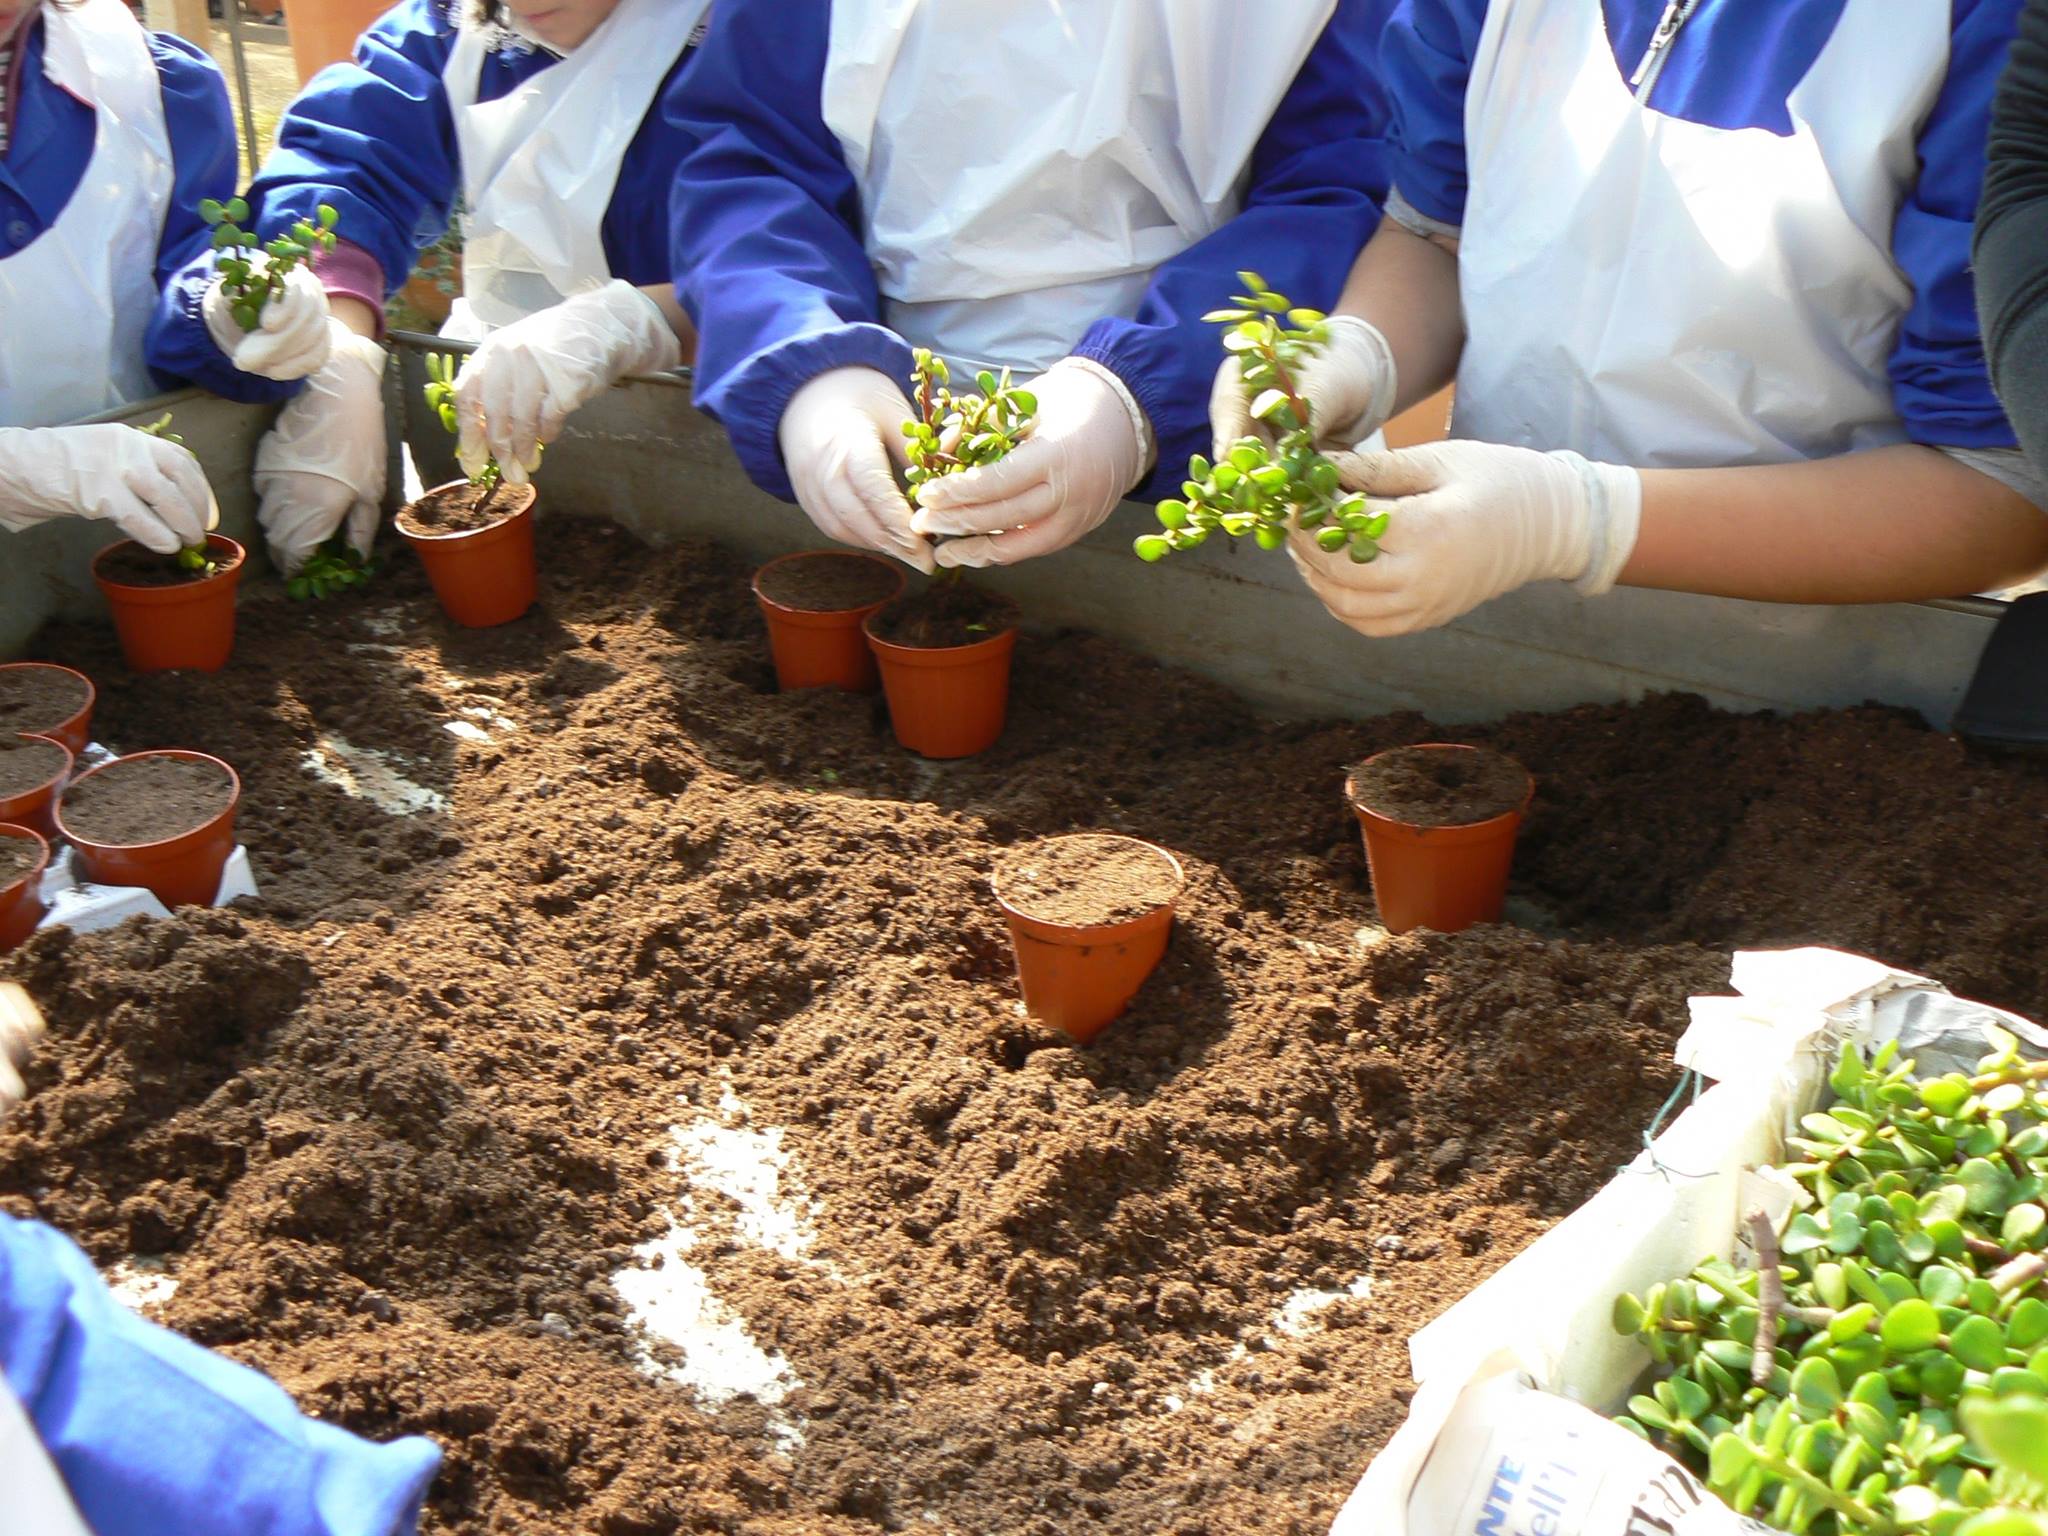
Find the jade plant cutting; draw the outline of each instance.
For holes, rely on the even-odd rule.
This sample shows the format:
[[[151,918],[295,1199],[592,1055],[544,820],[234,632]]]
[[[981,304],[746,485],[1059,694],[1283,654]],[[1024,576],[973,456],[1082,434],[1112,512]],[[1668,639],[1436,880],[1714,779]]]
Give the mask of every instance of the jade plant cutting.
[[[1787,1173],[1813,1196],[1781,1229],[1755,1211],[1745,1223],[1758,1261],[1746,1272],[1714,1257],[1684,1278],[1615,1300],[1614,1326],[1648,1347],[1658,1380],[1617,1420],[1690,1464],[1730,1506],[1795,1536],[2048,1536],[2048,1300],[2041,1295],[2048,1254],[2048,1063],[2026,1062],[2008,1035],[1972,1071],[1919,1079],[1888,1043],[1868,1060],[1845,1044],[1829,1080],[1836,1102],[1804,1117]]]
[[[375,569],[375,563],[364,556],[349,543],[345,534],[338,533],[319,546],[287,583],[287,594],[295,600],[320,599],[367,585]]]
[[[302,219],[267,243],[241,226],[251,212],[243,199],[236,198],[224,203],[208,198],[199,205],[200,216],[213,230],[212,245],[220,254],[217,270],[234,319],[245,330],[256,330],[265,306],[284,293],[288,272],[318,252],[330,250],[335,242],[336,209],[324,203],[317,208],[317,223]],[[259,249],[266,259],[261,265],[251,258]]]
[[[425,401],[450,436],[460,436],[460,423],[455,400],[455,384],[460,365],[452,354],[429,353],[424,361],[428,380],[423,387]],[[502,481],[502,472],[494,457],[487,456],[479,470],[468,476],[469,482],[487,498]]]
[[[1389,514],[1372,508],[1363,494],[1343,490],[1338,467],[1315,449],[1310,407],[1297,390],[1296,373],[1329,339],[1324,313],[1294,306],[1254,272],[1240,272],[1239,279],[1247,291],[1203,318],[1224,327],[1223,348],[1237,358],[1251,416],[1272,428],[1274,442],[1250,435],[1233,444],[1219,463],[1198,455],[1191,458],[1182,498],[1160,501],[1155,512],[1165,532],[1138,536],[1134,551],[1149,563],[1201,545],[1216,531],[1232,538],[1251,535],[1262,549],[1278,549],[1294,526],[1311,533],[1324,551],[1348,550],[1351,559],[1362,564],[1375,559]]]
[[[213,558],[208,543],[203,542],[182,548],[170,556],[180,569],[197,578],[202,578],[216,574],[222,566]],[[171,413],[166,412],[156,420],[135,429],[144,434],[181,445],[183,441],[182,437],[170,430],[173,419]]]
[[[983,369],[975,380],[980,393],[955,394],[950,387],[950,372],[944,360],[921,348],[914,351],[913,398],[919,415],[903,424],[909,462],[903,478],[912,491],[931,479],[999,461],[1030,433],[1038,407],[1034,393],[1011,384],[1011,370],[1005,366],[1000,375]]]

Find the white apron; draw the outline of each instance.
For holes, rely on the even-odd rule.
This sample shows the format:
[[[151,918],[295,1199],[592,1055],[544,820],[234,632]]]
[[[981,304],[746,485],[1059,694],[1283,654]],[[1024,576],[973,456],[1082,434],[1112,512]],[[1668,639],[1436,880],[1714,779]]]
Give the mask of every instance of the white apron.
[[[574,51],[499,99],[481,103],[476,96],[487,49],[481,33],[466,24],[459,32],[443,72],[463,173],[463,296],[457,300],[442,334],[470,341],[611,279],[601,231],[626,153],[671,69],[695,34],[712,0],[626,0]]]
[[[1067,354],[1096,319],[1134,314],[1155,268],[1215,230],[1238,212],[1252,150],[1334,11],[1335,0],[1293,0],[1284,7],[1210,0],[834,0],[822,106],[862,195],[866,243],[891,329],[969,369],[1006,365],[1035,373]]]
[[[31,1536],[91,1536],[27,1415],[4,1377],[0,1377],[0,1490],[4,1490],[4,1504],[0,1504],[0,1531]]]
[[[44,72],[49,81],[95,109],[95,143],[83,177],[54,224],[0,264],[0,426],[46,426],[109,410],[155,392],[143,359],[145,332],[159,293],[154,269],[173,184],[173,167],[159,79],[144,31],[122,0],[84,0],[78,7],[44,6]]]
[[[1797,462],[1902,441],[1886,367],[1912,289],[1889,254],[1894,217],[1916,173],[1916,136],[1947,74],[1951,8],[1946,0],[1848,0],[1831,38],[1788,101],[1792,135],[1690,124],[1640,106],[1615,61],[1598,0],[1492,0],[1464,108],[1471,185],[1458,258],[1467,335],[1458,376],[1452,435],[1581,454],[1644,468]]]

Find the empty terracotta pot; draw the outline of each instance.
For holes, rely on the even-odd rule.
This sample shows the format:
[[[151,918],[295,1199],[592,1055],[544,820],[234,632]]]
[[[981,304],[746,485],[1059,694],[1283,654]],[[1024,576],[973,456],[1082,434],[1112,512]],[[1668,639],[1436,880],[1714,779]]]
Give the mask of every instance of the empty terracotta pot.
[[[211,576],[164,585],[135,584],[103,574],[108,561],[143,547],[127,540],[103,550],[94,561],[95,580],[109,605],[126,662],[132,671],[142,673],[171,670],[217,671],[227,663],[234,644],[236,591],[246,560],[244,548],[225,535],[208,535],[208,551],[222,568]],[[172,558],[142,553],[167,564]]]
[[[1361,825],[1374,893],[1383,925],[1393,934],[1423,928],[1449,933],[1501,918],[1518,829],[1533,794],[1533,780],[1515,764],[1522,784],[1511,808],[1475,821],[1431,825],[1386,814],[1363,801],[1357,779],[1366,770],[1399,753],[1477,753],[1483,749],[1457,744],[1431,743],[1377,755],[1355,769],[1347,782],[1347,796]]]
[[[537,601],[538,587],[534,540],[535,486],[501,487],[495,494],[517,509],[486,527],[442,533],[422,532],[412,521],[419,508],[439,497],[456,495],[472,489],[466,480],[438,486],[423,495],[420,502],[402,509],[396,522],[400,533],[421,559],[440,604],[453,621],[466,627],[494,627],[521,617]]]
[[[1164,956],[1185,874],[1172,853],[1138,839],[1104,834],[1082,834],[1044,839],[1004,858],[995,871],[993,887],[1011,934],[1025,1006],[1033,1016],[1086,1045],[1122,1013]],[[1109,908],[1118,914],[1107,921],[1086,921],[1101,902],[1048,899],[1029,861],[1038,856],[1068,854],[1083,843],[1085,858],[1101,852],[1122,860],[1133,874]]]
[[[180,750],[164,750],[130,755],[86,772],[68,786],[57,806],[57,829],[75,848],[80,874],[92,883],[147,888],[168,906],[211,904],[219,892],[223,871],[235,845],[235,818],[242,787],[232,766],[206,754]],[[139,837],[132,841],[105,840],[83,834],[68,816],[83,789],[112,771],[150,759],[171,759],[212,766],[227,777],[228,803],[204,821],[163,836]]]
[[[24,941],[40,922],[47,909],[40,893],[41,878],[49,860],[49,845],[36,830],[18,825],[0,824],[0,842],[18,847],[24,844],[31,845],[32,860],[26,871],[0,880],[0,955],[8,952]]]
[[[45,736],[58,741],[76,756],[89,743],[92,717],[96,702],[96,688],[88,676],[71,668],[44,662],[0,663],[0,729]],[[40,681],[41,690],[52,702],[39,713],[26,708],[10,714],[8,697],[10,682],[30,687]]]
[[[56,800],[74,768],[73,754],[60,742],[41,736],[18,736],[11,738],[10,758],[17,753],[28,754],[33,760],[30,766],[43,770],[35,774],[36,783],[0,795],[0,822],[29,828],[46,837],[55,833],[53,814]]]
[[[841,551],[806,551],[777,558],[757,570],[751,586],[766,623],[779,687],[785,691],[813,687],[831,687],[854,692],[872,692],[880,685],[876,659],[862,628],[867,617],[900,595],[905,581],[903,567],[881,558]],[[831,601],[831,586],[842,586],[849,592],[869,586],[881,594],[849,606],[813,607],[788,599],[802,596],[803,573],[833,571],[833,582],[816,584],[825,601]]]

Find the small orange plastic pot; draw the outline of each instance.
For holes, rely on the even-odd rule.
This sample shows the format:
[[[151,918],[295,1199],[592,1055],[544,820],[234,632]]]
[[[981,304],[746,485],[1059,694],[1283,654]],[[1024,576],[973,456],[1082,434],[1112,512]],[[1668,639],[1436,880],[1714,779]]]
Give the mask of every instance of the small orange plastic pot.
[[[840,551],[804,551],[773,559],[757,571],[751,586],[766,623],[779,688],[784,691],[825,686],[859,693],[872,693],[880,685],[876,659],[862,628],[867,618],[900,595],[905,581],[902,568],[882,559]],[[774,601],[764,593],[762,582],[768,573],[791,563],[823,558],[834,560],[864,560],[891,573],[894,585],[883,598],[854,608],[825,611],[794,608]]]
[[[94,563],[94,577],[110,607],[125,660],[132,671],[143,673],[172,670],[216,671],[225,666],[233,649],[236,591],[247,557],[242,545],[223,535],[211,534],[206,541],[210,555],[224,564],[220,572],[200,580],[159,587],[131,586],[112,581],[100,574],[101,565],[115,552],[135,545],[127,540],[101,551]]]
[[[357,39],[388,9],[383,0],[286,0],[280,4],[252,6],[261,15],[274,15],[280,9],[285,10],[288,36],[299,85],[303,86],[326,65],[352,59]]]
[[[519,618],[537,602],[538,588],[534,538],[535,486],[511,488],[521,505],[511,516],[486,528],[439,535],[425,535],[409,531],[401,520],[398,531],[419,555],[443,611],[458,625],[476,628],[495,627]],[[466,489],[467,482],[459,481],[436,487],[427,496]]]
[[[63,755],[62,765],[45,783],[14,795],[0,798],[0,823],[25,827],[47,837],[55,834],[54,809],[57,798],[69,779],[75,765],[74,757],[69,748],[52,737],[37,735],[19,738],[25,740],[40,740],[58,749]]]
[[[165,757],[212,765],[228,774],[231,795],[227,806],[206,823],[170,838],[140,844],[122,845],[99,843],[79,836],[64,820],[64,799],[59,799],[56,815],[58,832],[74,846],[81,875],[94,884],[147,888],[168,907],[211,904],[219,892],[224,868],[235,847],[235,819],[242,790],[241,781],[232,766],[207,754],[175,749],[137,753],[90,770],[72,783],[71,789],[122,763],[149,757]]]
[[[58,742],[75,755],[83,750],[90,740],[90,726],[96,703],[96,688],[88,676],[71,668],[44,662],[18,662],[0,664],[0,679],[9,674],[41,672],[61,674],[74,680],[84,688],[85,701],[82,707],[65,720],[46,726],[36,727],[31,733],[47,737]]]
[[[49,860],[49,845],[37,830],[23,826],[0,823],[0,839],[28,840],[36,846],[35,860],[28,871],[0,889],[0,954],[12,951],[32,933],[47,911],[40,890],[42,876]]]
[[[1085,1046],[1123,1012],[1164,956],[1186,872],[1169,851],[1148,844],[1172,869],[1175,896],[1140,916],[1109,924],[1078,926],[1048,921],[1020,910],[1005,896],[998,877],[994,892],[1010,930],[1026,1011]]]
[[[1014,628],[962,647],[912,648],[881,639],[875,632],[875,614],[863,621],[863,631],[877,661],[895,735],[902,746],[927,758],[948,759],[972,756],[985,750],[1000,737],[1006,718],[1011,664],[1017,636]]]
[[[1373,889],[1384,927],[1396,935],[1422,927],[1450,934],[1501,918],[1519,825],[1533,796],[1532,778],[1517,808],[1479,822],[1439,826],[1420,826],[1383,815],[1360,803],[1347,779],[1347,797],[1361,825]],[[1469,753],[1480,749],[1460,744],[1426,743],[1422,750]]]

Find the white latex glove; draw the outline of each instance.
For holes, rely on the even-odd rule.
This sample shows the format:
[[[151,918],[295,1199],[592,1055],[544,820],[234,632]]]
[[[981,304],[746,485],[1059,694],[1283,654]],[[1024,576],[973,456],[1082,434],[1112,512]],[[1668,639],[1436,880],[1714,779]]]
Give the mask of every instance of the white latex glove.
[[[1340,621],[1369,636],[1393,636],[1436,627],[1499,595],[1538,579],[1571,580],[1587,596],[1611,589],[1635,545],[1640,520],[1641,480],[1635,469],[1591,462],[1570,451],[1548,452],[1469,441],[1454,441],[1395,452],[1333,455],[1347,489],[1363,490],[1392,515],[1375,561],[1358,565],[1344,549],[1331,554],[1318,549],[1311,534],[1295,531],[1288,549],[1314,592]]]
[[[42,1017],[25,991],[16,983],[0,981],[0,1121],[10,1112],[27,1094],[19,1069],[26,1065],[31,1048],[44,1030]]]
[[[1028,386],[1040,406],[1029,437],[998,462],[928,481],[920,487],[912,531],[945,540],[934,551],[938,566],[979,567],[1010,564],[1065,548],[1104,521],[1144,474],[1154,452],[1151,424],[1127,389],[1107,368],[1088,360],[1067,357]]]
[[[231,313],[231,303],[217,275],[202,297],[202,314],[213,341],[239,371],[278,380],[292,380],[309,376],[326,361],[330,350],[329,309],[325,288],[303,263],[286,273],[284,291],[264,306],[256,330],[245,330]],[[267,267],[267,258],[259,251],[249,257],[259,273]]]
[[[508,484],[524,485],[539,461],[541,448],[556,438],[570,414],[624,376],[669,371],[682,365],[680,342],[657,303],[630,283],[617,279],[490,333],[464,362],[455,381],[455,403],[459,421],[458,459],[472,477],[494,458]]]
[[[902,388],[884,372],[863,366],[848,366],[818,375],[800,388],[785,407],[777,437],[800,506],[822,532],[842,543],[887,554],[929,575],[935,568],[931,545],[912,529],[913,511],[900,486],[897,473],[908,464],[903,425],[916,414]]]
[[[305,389],[287,403],[257,449],[252,483],[260,499],[259,517],[273,560],[289,577],[346,521],[348,542],[366,557],[371,551],[386,481],[387,451],[382,383],[386,355],[384,348],[338,321],[330,321],[332,350],[327,362],[307,380]]]
[[[1329,340],[1319,352],[1292,372],[1295,390],[1309,409],[1317,445],[1326,451],[1351,449],[1380,429],[1391,414],[1397,392],[1396,365],[1388,342],[1376,327],[1356,316],[1329,316]],[[1210,404],[1214,457],[1220,461],[1241,438],[1254,435],[1270,442],[1273,434],[1267,424],[1252,417],[1240,373],[1239,359],[1233,356],[1225,360],[1214,381]]]
[[[63,515],[106,520],[152,551],[167,554],[199,544],[218,521],[218,511],[204,473],[189,449],[122,424],[95,425],[0,429],[0,526],[16,532]]]

